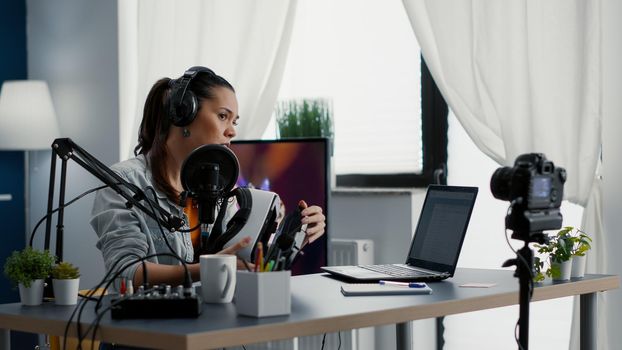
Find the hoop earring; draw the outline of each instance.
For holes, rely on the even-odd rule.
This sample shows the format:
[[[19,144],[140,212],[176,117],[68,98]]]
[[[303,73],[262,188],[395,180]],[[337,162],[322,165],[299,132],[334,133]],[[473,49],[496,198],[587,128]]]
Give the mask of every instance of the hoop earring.
[[[189,137],[191,133],[190,132],[187,128],[183,128],[182,133],[182,134],[184,138],[188,138]]]

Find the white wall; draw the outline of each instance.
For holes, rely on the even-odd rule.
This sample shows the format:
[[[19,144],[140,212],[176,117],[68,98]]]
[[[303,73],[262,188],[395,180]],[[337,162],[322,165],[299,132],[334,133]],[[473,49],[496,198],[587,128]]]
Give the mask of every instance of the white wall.
[[[329,221],[331,238],[364,239],[374,239],[374,258],[376,263],[388,263],[403,262],[408,253],[411,240],[425,193],[422,189],[409,190],[351,191],[340,189],[332,193],[331,204],[331,216]]]
[[[48,81],[59,122],[62,137],[69,137],[104,163],[111,164],[117,161],[119,152],[118,103],[117,1],[46,0],[27,0],[27,23],[28,75],[30,79],[42,79]],[[101,255],[95,247],[96,236],[88,223],[92,201],[92,195],[79,201],[67,209],[65,217],[65,248],[64,259],[80,266],[82,275],[81,288],[92,287],[103,275],[103,265]],[[50,150],[33,153],[30,162],[31,188],[29,202],[30,228],[43,216],[46,210],[50,155]],[[101,183],[81,169],[74,163],[70,162],[67,180],[67,200]],[[43,247],[43,230],[38,230],[36,247]]]

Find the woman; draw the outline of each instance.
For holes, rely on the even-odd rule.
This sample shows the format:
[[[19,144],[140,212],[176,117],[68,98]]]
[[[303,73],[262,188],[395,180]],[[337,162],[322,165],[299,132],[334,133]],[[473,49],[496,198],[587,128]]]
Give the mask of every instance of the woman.
[[[114,165],[112,169],[129,182],[139,187],[152,199],[157,199],[159,205],[172,214],[186,219],[186,229],[192,227],[196,203],[187,202],[185,207],[180,206],[180,195],[183,190],[180,178],[181,165],[193,149],[206,144],[218,144],[228,146],[236,133],[235,128],[239,120],[238,105],[234,89],[226,80],[205,67],[192,67],[181,78],[174,80],[164,78],[157,81],[150,91],[146,100],[134,158]],[[124,199],[111,189],[98,191],[92,213],[91,225],[99,236],[97,247],[101,250],[107,270],[131,264],[139,257],[160,253],[170,253],[169,244],[178,256],[187,261],[194,261],[200,239],[198,232],[162,232],[157,222],[136,208],[126,208]],[[148,272],[148,283],[178,285],[183,282],[184,270],[178,259],[172,256],[160,256],[148,259],[144,265],[135,263],[122,273],[121,277],[133,281],[134,287],[144,283],[143,268]],[[302,201],[302,224],[308,224],[306,232],[309,244],[324,234],[325,218],[320,207],[307,205]],[[219,253],[234,254],[251,243],[251,236],[242,238],[234,237],[239,241]],[[187,264],[193,280],[199,280],[199,264]],[[229,204],[223,225],[235,212],[235,208]],[[192,101],[193,94],[196,98],[196,107]]]

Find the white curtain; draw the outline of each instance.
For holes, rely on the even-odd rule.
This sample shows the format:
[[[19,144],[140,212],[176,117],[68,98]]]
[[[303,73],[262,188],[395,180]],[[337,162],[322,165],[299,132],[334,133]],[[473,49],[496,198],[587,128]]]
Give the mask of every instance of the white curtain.
[[[542,152],[558,166],[564,167],[569,175],[565,187],[565,198],[586,207],[583,226],[591,235],[595,243],[590,255],[606,262],[602,225],[596,225],[602,218],[598,197],[590,199],[600,154],[601,136],[600,86],[601,82],[600,0],[549,0],[496,1],[402,0],[427,64],[441,92],[466,131],[480,150],[502,165],[512,165],[517,155],[532,152]],[[590,263],[591,272],[604,272],[602,264]],[[603,344],[606,339],[600,338],[598,343]]]
[[[237,129],[239,139],[260,138],[268,124],[278,93],[289,45],[297,1],[281,0],[250,1],[242,0],[125,0],[118,1],[119,21],[120,121],[121,159],[125,159],[131,155],[136,142],[144,101],[149,90],[155,81],[163,77],[177,78],[189,67],[197,65],[207,66],[229,81],[236,89],[239,105],[240,123]]]

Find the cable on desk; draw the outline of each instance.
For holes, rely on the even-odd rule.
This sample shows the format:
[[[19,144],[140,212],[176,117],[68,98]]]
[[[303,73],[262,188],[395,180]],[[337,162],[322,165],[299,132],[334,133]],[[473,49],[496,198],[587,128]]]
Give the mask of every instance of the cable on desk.
[[[158,253],[150,255],[140,258],[130,264],[129,263],[125,266],[120,269],[115,274],[108,282],[104,288],[106,291],[114,281],[117,278],[121,275],[123,271],[133,264],[141,261],[143,262],[148,259],[158,256],[168,256],[173,257],[179,260],[184,268],[185,272],[185,276],[183,284],[185,288],[191,288],[192,284],[192,280],[185,260],[181,259],[177,254],[163,253]],[[91,327],[88,328],[86,334],[92,329],[93,329],[92,336],[94,340],[97,329],[98,329],[101,318],[112,306],[117,305],[111,303],[111,305],[102,310],[97,313],[96,321],[93,328]],[[98,310],[101,304],[101,300],[103,300],[103,295],[102,295],[96,306],[96,310]],[[152,290],[146,290],[147,292]]]
[[[340,350],[341,346],[341,333],[339,330],[338,335],[338,339],[339,341],[338,346],[338,350]]]
[[[100,298],[93,297],[97,290],[100,290],[109,277],[121,260],[120,258],[113,264],[108,272],[104,277],[94,288],[87,292],[86,298],[80,300],[76,307],[74,309],[69,319],[66,324],[64,331],[63,349],[66,349],[66,343],[68,331],[69,327],[73,320],[73,319],[77,311],[77,316],[76,320],[77,326],[76,325],[78,336],[81,331],[80,320],[82,312],[85,307],[87,302],[92,300],[95,301],[100,302],[107,289],[104,289],[99,297]],[[128,264],[123,266],[123,270],[128,266],[130,266],[135,263],[133,262],[128,262]],[[78,345],[78,349],[81,349],[81,344],[79,341]]]
[[[98,313],[96,319],[97,323],[94,327],[89,327],[85,333],[82,332],[82,327],[80,322],[82,313],[88,301],[92,300],[96,300],[97,302],[95,309],[98,310],[105,295],[105,293],[110,286],[126,269],[138,262],[157,256],[171,256],[176,258],[180,258],[176,254],[164,253],[154,254],[143,257],[140,257],[133,253],[131,253],[126,255],[132,255],[137,257],[137,259],[128,262],[124,265],[111,276],[117,265],[122,259],[117,260],[111,267],[102,280],[91,290],[87,293],[85,298],[81,299],[69,318],[64,331],[63,349],[66,349],[66,341],[69,327],[77,313],[76,322],[76,328],[78,339],[78,344],[77,349],[82,350],[82,341],[91,329],[94,329],[92,339],[94,340],[99,321],[105,312],[109,310],[109,307]],[[180,260],[185,270],[185,285],[191,285],[191,278],[184,260]],[[103,293],[97,298],[92,297],[96,291],[101,289],[104,284]]]

